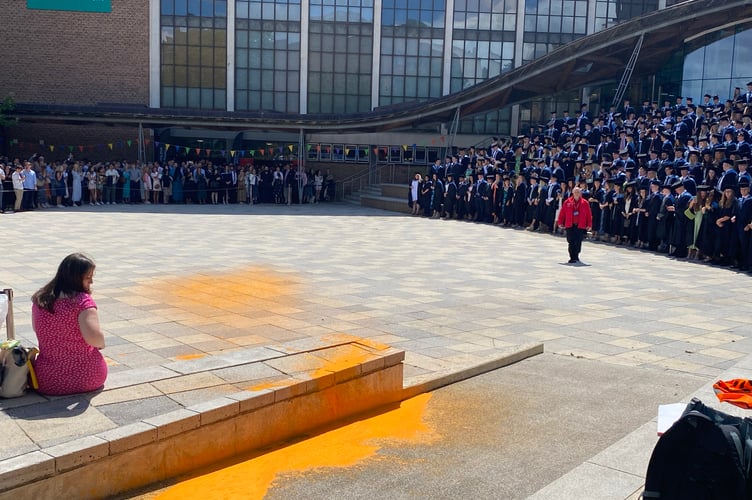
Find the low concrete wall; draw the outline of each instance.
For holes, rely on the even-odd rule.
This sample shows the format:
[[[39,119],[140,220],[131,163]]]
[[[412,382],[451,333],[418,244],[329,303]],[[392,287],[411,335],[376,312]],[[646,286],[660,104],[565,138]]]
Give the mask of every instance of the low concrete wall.
[[[154,483],[239,454],[261,449],[275,443],[279,443],[341,419],[403,400],[403,351],[382,358],[383,362],[367,363],[339,372],[331,372],[305,380],[291,380],[287,386],[238,393],[116,429],[3,461],[0,470],[0,499],[37,498],[101,498]]]

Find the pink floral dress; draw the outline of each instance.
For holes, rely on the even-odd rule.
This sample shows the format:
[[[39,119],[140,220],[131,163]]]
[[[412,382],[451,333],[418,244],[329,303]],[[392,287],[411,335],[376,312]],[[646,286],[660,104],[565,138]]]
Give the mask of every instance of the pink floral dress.
[[[54,314],[33,304],[32,309],[32,318],[39,345],[39,353],[34,364],[40,393],[52,395],[62,395],[93,391],[103,386],[107,375],[107,366],[103,356],[98,349],[87,344],[82,335],[78,321],[79,313],[87,309],[97,307],[91,295],[83,292],[74,297],[58,299],[54,304]]]

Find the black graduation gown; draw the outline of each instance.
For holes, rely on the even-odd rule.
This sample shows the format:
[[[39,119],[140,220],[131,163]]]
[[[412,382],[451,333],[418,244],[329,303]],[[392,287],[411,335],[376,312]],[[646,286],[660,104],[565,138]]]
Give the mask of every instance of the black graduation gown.
[[[672,240],[672,244],[675,248],[675,256],[679,258],[685,258],[688,254],[688,246],[691,245],[693,239],[694,221],[686,216],[685,211],[687,210],[692,199],[692,195],[685,191],[676,198],[674,230]]]
[[[718,203],[714,201],[710,205],[706,205],[696,243],[698,250],[707,257],[714,257],[716,249],[716,241],[718,237],[718,227],[716,221],[718,217],[719,209]]]
[[[669,211],[668,207],[674,207],[674,199],[673,195],[668,195],[663,197],[657,218],[658,219],[657,236],[660,241],[660,246],[666,246],[671,242],[674,223],[674,213]]]
[[[661,208],[663,197],[661,193],[656,192],[648,195],[646,206],[647,211],[646,216],[647,235],[646,240],[648,243],[648,249],[655,251],[658,247],[660,241],[658,237],[658,225],[659,221],[658,216]]]
[[[736,225],[730,220],[726,220],[718,229],[718,235],[716,249],[716,253],[723,263],[727,264],[731,263],[731,259],[736,258]],[[739,212],[738,202],[735,198],[728,207],[720,207],[717,219],[728,216],[733,218],[737,216]]]

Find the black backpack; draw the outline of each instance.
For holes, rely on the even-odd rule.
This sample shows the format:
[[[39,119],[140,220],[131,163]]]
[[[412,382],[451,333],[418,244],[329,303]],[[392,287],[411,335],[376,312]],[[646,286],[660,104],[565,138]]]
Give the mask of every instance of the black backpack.
[[[680,418],[659,439],[653,451],[647,470],[645,486],[642,496],[645,500],[655,499],[668,500],[722,500],[751,499],[749,483],[749,472],[752,459],[752,419],[732,416],[704,405],[701,401],[695,398],[690,402]]]

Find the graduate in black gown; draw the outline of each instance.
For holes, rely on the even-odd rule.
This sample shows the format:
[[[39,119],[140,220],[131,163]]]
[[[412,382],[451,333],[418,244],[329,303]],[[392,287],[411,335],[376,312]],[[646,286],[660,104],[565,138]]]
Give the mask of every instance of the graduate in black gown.
[[[715,225],[718,227],[715,252],[718,265],[731,265],[736,257],[736,228],[735,224],[739,211],[739,206],[738,201],[735,195],[735,189],[727,186],[724,190],[719,203],[719,210]]]
[[[661,193],[660,181],[656,179],[650,182],[650,193],[647,198],[647,210],[645,214],[647,225],[647,245],[649,250],[657,252],[660,241],[658,234],[658,225],[659,221],[658,216],[662,204],[663,196]]]

